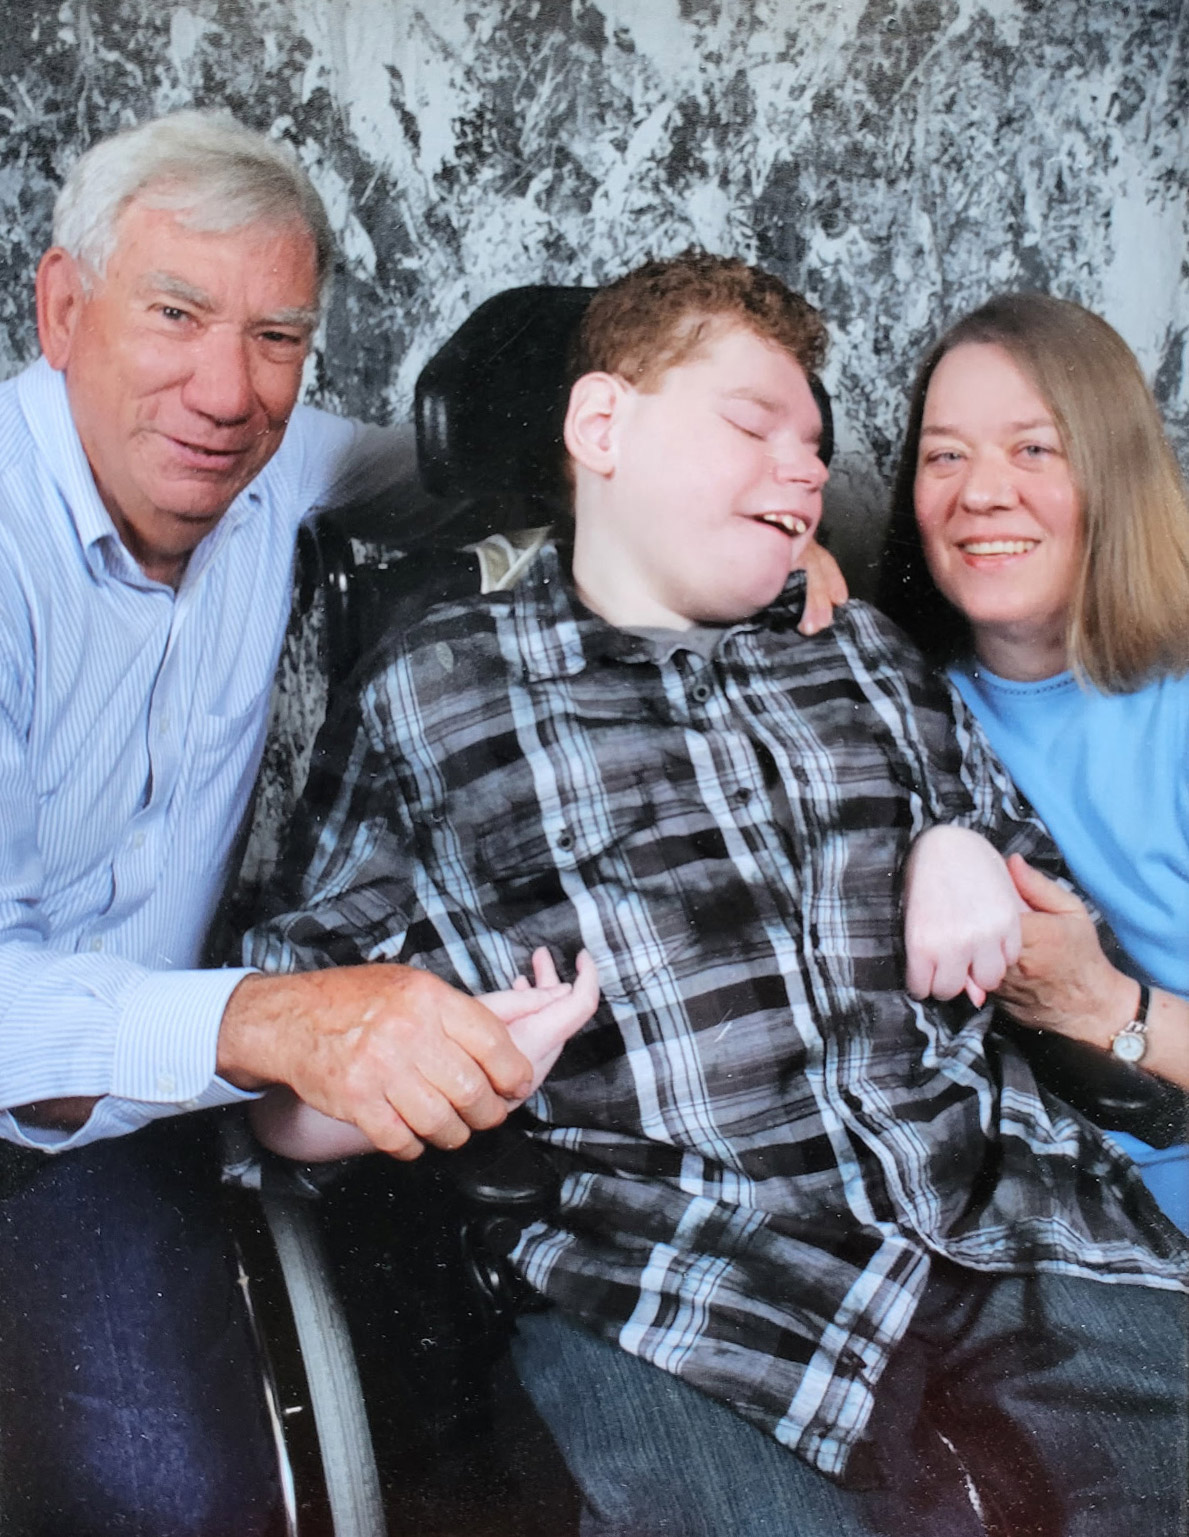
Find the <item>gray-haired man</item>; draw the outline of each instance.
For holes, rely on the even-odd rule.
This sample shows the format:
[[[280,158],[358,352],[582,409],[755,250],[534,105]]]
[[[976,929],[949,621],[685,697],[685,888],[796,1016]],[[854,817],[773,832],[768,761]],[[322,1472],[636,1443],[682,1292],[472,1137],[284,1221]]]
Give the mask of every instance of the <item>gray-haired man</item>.
[[[256,1533],[267,1529],[275,1501],[259,1405],[248,1373],[217,1223],[185,1174],[176,1117],[279,1081],[400,1157],[499,1121],[530,1070],[493,1013],[429,976],[388,965],[293,979],[197,969],[199,952],[259,761],[271,678],[287,616],[294,531],[310,511],[376,493],[408,468],[397,436],[295,405],[332,249],[324,209],[292,153],[228,120],[183,112],[106,140],[81,160],[64,187],[36,287],[43,359],[0,388],[0,1072],[0,1460],[5,1520],[20,1530]]]

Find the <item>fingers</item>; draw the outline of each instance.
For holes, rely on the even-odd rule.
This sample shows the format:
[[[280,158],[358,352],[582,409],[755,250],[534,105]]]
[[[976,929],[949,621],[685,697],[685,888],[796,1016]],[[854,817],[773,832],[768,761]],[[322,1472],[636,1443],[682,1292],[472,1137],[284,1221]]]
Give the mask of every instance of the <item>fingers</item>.
[[[834,607],[846,601],[849,595],[847,584],[837,563],[829,552],[815,540],[809,540],[793,564],[794,569],[801,567],[807,571],[807,585],[805,607],[798,629],[803,635],[813,635],[832,624]]]
[[[577,960],[575,983],[566,996],[557,999],[537,1012],[510,1026],[510,1034],[534,1065],[532,1092],[536,1090],[552,1068],[565,1044],[595,1013],[599,1000],[597,972],[593,961],[587,952],[581,951]]]
[[[1022,945],[1022,932],[1018,922],[1005,934],[993,932],[979,940],[938,955],[918,946],[909,945],[906,972],[906,991],[917,1000],[931,997],[947,1000],[965,992],[977,1008],[982,1006],[988,993],[998,988],[1008,970],[1018,960]]]
[[[518,978],[508,990],[481,995],[478,1001],[507,1026],[537,1011],[547,1003],[568,995],[572,985],[563,983],[543,988],[534,986],[525,978]]]
[[[460,1107],[469,1125],[480,1126],[466,1111],[477,1105],[486,1116],[493,1095],[511,1099],[521,1093],[531,1077],[531,1067],[513,1044],[502,1022],[480,1002],[423,973],[408,970],[406,977],[418,979],[414,985],[419,995],[413,1002],[422,1009],[427,1034],[434,1039],[440,1031],[458,1051],[441,1058],[431,1050],[431,1061],[449,1062],[456,1075],[464,1059],[468,1066],[459,1084],[469,1095],[478,1080],[471,1067],[477,1067],[485,1082],[472,1104]],[[431,1082],[439,1083],[434,1073],[426,1073]],[[497,1124],[489,1118],[481,1124]]]
[[[1061,885],[1030,865],[1018,854],[1012,854],[1007,861],[1009,871],[1017,892],[1028,908],[1034,911],[1055,914],[1084,912],[1085,908],[1080,899]]]
[[[532,957],[535,983],[538,988],[558,987],[561,980],[556,969],[551,952],[547,947],[542,946],[535,950]]]

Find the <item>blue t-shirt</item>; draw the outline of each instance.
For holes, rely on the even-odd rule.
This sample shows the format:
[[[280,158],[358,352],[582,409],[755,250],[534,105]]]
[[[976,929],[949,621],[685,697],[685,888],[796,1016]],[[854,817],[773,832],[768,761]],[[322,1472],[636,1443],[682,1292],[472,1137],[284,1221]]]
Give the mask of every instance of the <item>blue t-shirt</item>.
[[[1135,693],[1108,695],[1081,685],[1069,671],[1037,682],[1009,682],[974,665],[953,671],[952,677],[1015,781],[1043,817],[1077,879],[1095,901],[1129,955],[1153,983],[1189,997],[1189,677],[1163,679]]]
[[[1189,997],[1189,677],[1161,679],[1134,693],[1105,695],[1066,672],[1035,682],[1010,682],[973,663],[951,669],[952,678],[1010,773],[1048,825],[1078,881],[1097,904],[1139,972],[1156,985]],[[1138,1161],[1152,1190],[1173,1220],[1189,1231],[1189,1149],[1179,1147],[1159,1155],[1134,1138],[1116,1137]]]

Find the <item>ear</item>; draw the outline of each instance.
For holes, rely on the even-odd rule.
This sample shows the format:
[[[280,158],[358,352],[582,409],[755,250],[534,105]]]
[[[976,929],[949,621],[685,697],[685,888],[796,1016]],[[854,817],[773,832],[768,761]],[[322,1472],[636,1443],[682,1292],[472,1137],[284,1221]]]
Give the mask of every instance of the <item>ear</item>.
[[[36,303],[38,332],[42,351],[50,365],[59,371],[66,367],[86,301],[86,295],[77,261],[61,247],[52,247],[41,259],[36,276]]]
[[[618,419],[626,408],[633,388],[624,380],[608,373],[596,372],[582,375],[572,387],[564,428],[564,440],[568,453],[577,464],[600,476],[610,476],[615,468]]]

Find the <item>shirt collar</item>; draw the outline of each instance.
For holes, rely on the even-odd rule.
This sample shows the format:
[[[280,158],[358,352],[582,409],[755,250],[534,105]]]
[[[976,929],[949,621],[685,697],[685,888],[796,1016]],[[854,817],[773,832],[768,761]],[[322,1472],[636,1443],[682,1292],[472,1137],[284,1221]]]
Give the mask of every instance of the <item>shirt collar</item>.
[[[21,374],[16,385],[26,423],[52,478],[57,484],[92,574],[97,577],[107,573],[137,585],[157,587],[143,572],[123,543],[101,498],[72,416],[64,375],[41,357]],[[253,483],[246,488],[192,554],[182,582],[190,584],[196,581],[221,543],[241,523],[258,497]]]
[[[591,665],[602,661],[658,662],[657,642],[614,627],[582,605],[571,578],[569,549],[551,540],[544,545],[512,592],[512,606],[521,656],[527,681],[537,682],[576,675]],[[795,571],[774,603],[757,614],[724,629],[724,640],[733,635],[760,630],[780,632],[795,628],[803,611],[805,595],[805,572]],[[658,659],[667,660],[681,646],[677,639],[670,650]]]

